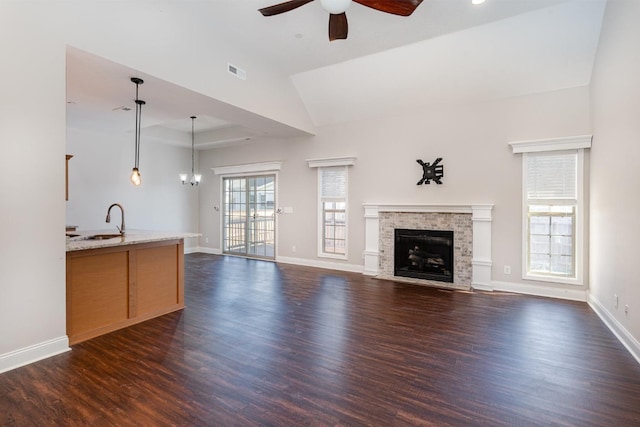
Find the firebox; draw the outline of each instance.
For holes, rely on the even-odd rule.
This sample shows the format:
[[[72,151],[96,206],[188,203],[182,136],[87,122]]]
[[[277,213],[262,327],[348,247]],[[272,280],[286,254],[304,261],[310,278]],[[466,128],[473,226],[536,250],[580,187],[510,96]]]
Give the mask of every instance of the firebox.
[[[395,229],[394,262],[394,274],[398,276],[453,283],[454,235],[453,231],[429,230]]]

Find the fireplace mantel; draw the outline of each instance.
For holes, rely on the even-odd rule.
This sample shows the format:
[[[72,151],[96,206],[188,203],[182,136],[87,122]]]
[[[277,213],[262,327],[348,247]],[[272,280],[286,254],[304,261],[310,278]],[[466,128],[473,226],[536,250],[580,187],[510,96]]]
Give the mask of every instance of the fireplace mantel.
[[[491,229],[493,204],[475,204],[471,205],[451,204],[399,204],[377,203],[363,203],[365,222],[365,236],[364,269],[363,274],[375,276],[379,275],[380,244],[379,216],[380,212],[415,213],[444,213],[471,214],[473,239],[472,252],[472,287],[478,289],[492,290],[491,281]]]

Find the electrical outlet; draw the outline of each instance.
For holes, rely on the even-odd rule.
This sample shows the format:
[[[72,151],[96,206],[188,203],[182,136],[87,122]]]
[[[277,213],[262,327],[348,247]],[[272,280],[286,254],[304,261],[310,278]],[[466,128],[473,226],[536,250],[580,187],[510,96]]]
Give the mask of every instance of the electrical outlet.
[[[619,300],[617,294],[614,294],[614,307],[617,308],[618,308],[619,304]]]
[[[209,239],[207,238],[205,238],[205,243],[208,244],[209,243]]]
[[[295,254],[296,250],[297,250],[295,245],[293,245],[292,248],[292,252],[294,252]]]
[[[511,273],[511,267],[509,265],[505,265],[504,268],[504,274],[510,275]]]
[[[629,311],[629,305],[625,305],[624,307],[625,315],[627,315],[628,317]]]

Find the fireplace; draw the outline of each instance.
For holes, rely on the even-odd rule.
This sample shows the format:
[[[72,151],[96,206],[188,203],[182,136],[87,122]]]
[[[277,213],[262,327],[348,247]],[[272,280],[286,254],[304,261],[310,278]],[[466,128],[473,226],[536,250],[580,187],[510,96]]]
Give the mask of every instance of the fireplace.
[[[453,231],[408,229],[394,229],[394,275],[404,277],[452,283],[454,282],[454,246],[453,241],[454,235]]]
[[[487,290],[492,290],[491,279],[491,239],[492,205],[440,205],[364,203],[365,229],[364,274],[371,275],[381,279],[452,289],[468,290],[472,288]],[[452,245],[453,251],[452,279],[447,282],[442,281],[399,276],[395,274],[395,229],[420,230],[452,231],[455,239]]]

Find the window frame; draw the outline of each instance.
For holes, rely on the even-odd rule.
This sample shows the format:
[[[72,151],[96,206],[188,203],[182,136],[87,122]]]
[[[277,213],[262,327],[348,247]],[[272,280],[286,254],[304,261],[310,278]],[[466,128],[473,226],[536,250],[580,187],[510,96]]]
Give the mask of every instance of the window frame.
[[[522,205],[523,235],[522,240],[523,244],[522,253],[522,279],[576,285],[583,285],[584,257],[584,162],[584,148],[563,150],[545,149],[523,152],[522,161]],[[529,227],[529,209],[531,205],[562,206],[572,206],[574,210],[573,233],[573,276],[567,276],[553,273],[531,272],[530,267],[530,243],[531,235]],[[528,160],[530,156],[536,156],[542,154],[550,154],[551,150],[556,154],[576,154],[576,199],[528,199]]]
[[[278,176],[278,171],[272,172],[261,172],[249,175],[245,174],[236,174],[222,175],[220,181],[221,204],[217,210],[221,212],[220,229],[220,250],[223,255],[237,256],[275,261],[277,257],[277,244],[278,218],[276,205]],[[230,240],[228,233],[229,229],[226,225],[229,218],[228,205],[244,205],[244,214],[248,214],[252,205],[257,212],[261,203],[254,198],[252,200],[250,191],[251,187],[249,184],[251,179],[267,178],[273,177],[273,191],[274,199],[272,208],[273,212],[273,229],[269,231],[273,232],[273,255],[252,253],[249,249],[251,241],[247,235],[252,232],[248,226],[252,222],[245,216],[244,227],[244,239],[243,246],[246,250],[243,252],[230,250],[227,244]],[[229,180],[244,180],[244,190],[240,191],[227,191],[225,183]],[[244,195],[244,202],[227,203],[227,195],[231,193],[240,193]],[[268,205],[268,202],[263,204]]]
[[[321,258],[326,258],[340,260],[348,260],[349,252],[349,166],[355,165],[356,157],[339,157],[335,158],[311,159],[307,161],[309,168],[317,168],[317,174],[317,256]],[[344,212],[345,218],[344,242],[345,248],[344,254],[338,254],[324,251],[324,238],[325,230],[324,217],[325,213],[324,206],[324,201],[333,202],[344,202],[345,206]],[[322,198],[322,173],[324,169],[331,167],[343,167],[345,174],[345,193],[343,198]]]
[[[219,177],[218,189],[219,193],[219,203],[213,207],[218,218],[218,231],[219,235],[218,242],[218,249],[214,249],[214,253],[224,254],[224,211],[225,199],[224,178],[229,178],[249,176],[275,175],[275,193],[274,208],[278,214],[277,201],[279,198],[279,185],[280,179],[279,175],[283,162],[281,161],[272,161],[266,162],[227,166],[220,166],[211,168],[215,175]],[[279,215],[274,215],[275,219],[274,252],[273,260],[277,260],[279,247]]]
[[[349,180],[348,167],[345,165],[339,165],[337,166],[325,166],[317,168],[318,178],[318,199],[317,203],[318,207],[318,223],[317,254],[319,257],[336,259],[348,259],[348,214],[348,184]],[[332,252],[327,252],[325,246],[325,233],[326,229],[325,218],[327,211],[325,208],[325,203],[344,203],[344,214],[345,218],[344,233],[344,254]],[[343,168],[345,176],[345,192],[344,197],[323,197],[322,193],[323,181],[323,171],[329,168]],[[334,242],[337,240],[333,238]],[[331,210],[336,211],[336,209]]]

